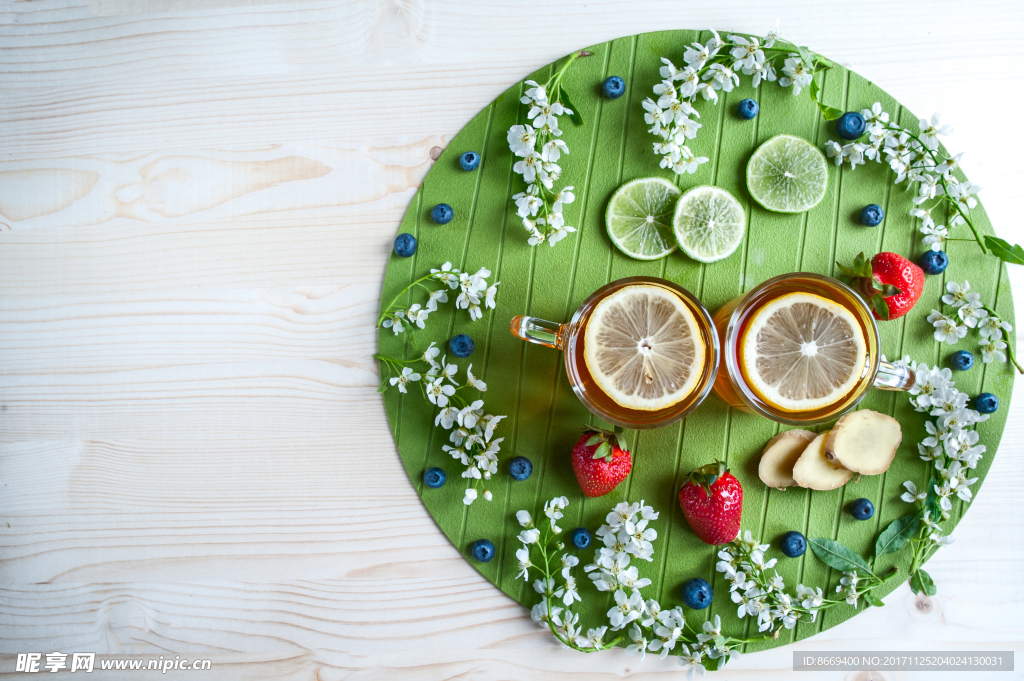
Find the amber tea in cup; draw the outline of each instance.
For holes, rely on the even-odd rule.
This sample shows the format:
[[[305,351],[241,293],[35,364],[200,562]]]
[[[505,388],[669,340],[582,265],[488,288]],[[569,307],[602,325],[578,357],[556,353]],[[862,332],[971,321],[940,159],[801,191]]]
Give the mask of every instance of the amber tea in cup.
[[[853,289],[830,277],[809,273],[794,273],[775,277],[723,306],[715,315],[714,323],[720,338],[724,360],[719,367],[713,390],[730,406],[787,424],[812,425],[833,420],[853,409],[872,387],[887,390],[909,390],[916,381],[913,370],[881,361],[878,327],[869,306]]]
[[[595,415],[614,424],[637,429],[660,427],[682,419],[702,402],[711,390],[719,364],[719,341],[709,313],[689,291],[669,281],[651,277],[629,277],[612,282],[594,292],[565,323],[551,322],[528,316],[516,316],[510,324],[512,334],[523,340],[562,350],[567,377],[576,395]]]

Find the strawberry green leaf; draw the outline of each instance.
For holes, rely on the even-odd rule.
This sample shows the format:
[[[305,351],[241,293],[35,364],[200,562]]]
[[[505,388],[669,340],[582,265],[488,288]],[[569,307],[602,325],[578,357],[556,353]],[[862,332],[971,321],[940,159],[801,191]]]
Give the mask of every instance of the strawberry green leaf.
[[[1024,265],[1024,248],[1016,244],[1012,244],[995,236],[987,235],[984,238],[985,245],[995,255],[1005,262],[1012,264]]]
[[[592,457],[594,459],[607,458],[611,456],[611,446],[607,441],[603,441],[600,445],[595,451]]]
[[[919,528],[923,511],[905,515],[891,522],[879,536],[875,544],[875,554],[876,558],[886,554],[895,552],[902,548],[907,540],[916,534]]]
[[[901,289],[893,285],[889,284],[879,285],[878,288],[882,293],[882,296],[886,298],[901,294]]]
[[[848,547],[837,541],[825,538],[811,538],[808,542],[816,556],[826,564],[840,571],[847,572],[858,570],[868,574],[874,574],[863,558]]]
[[[870,297],[869,302],[877,317],[882,320],[889,320],[889,309],[883,297],[879,295]]]
[[[585,446],[589,447],[599,443],[604,440],[604,436],[598,433],[594,435],[588,439]]]

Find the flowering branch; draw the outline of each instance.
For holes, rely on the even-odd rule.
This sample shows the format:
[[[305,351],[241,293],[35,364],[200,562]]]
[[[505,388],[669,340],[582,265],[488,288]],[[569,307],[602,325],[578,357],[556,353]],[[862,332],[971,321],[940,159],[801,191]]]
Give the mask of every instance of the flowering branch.
[[[656,98],[644,99],[645,121],[652,126],[648,131],[662,139],[654,145],[654,152],[662,156],[660,167],[672,169],[676,174],[695,173],[701,164],[708,162],[709,158],[696,156],[689,147],[687,141],[695,138],[702,125],[694,119],[701,117],[693,105],[698,96],[717,105],[719,91],[728,93],[740,84],[740,74],[752,76],[752,86],[757,87],[762,81],[775,82],[784,87],[793,87],[793,94],[798,95],[806,86],[811,97],[830,121],[842,113],[819,102],[820,90],[813,78],[817,72],[832,68],[831,62],[805,48],[781,39],[777,30],[769,32],[763,39],[763,44],[754,36],[729,35],[725,41],[712,29],[712,38],[706,44],[692,43],[683,56],[686,66],[680,70],[668,59],[663,57],[660,73],[663,80],[653,88]]]
[[[410,359],[400,359],[375,353],[381,369],[380,393],[393,386],[401,393],[407,393],[410,386],[415,385],[424,399],[439,408],[433,423],[451,431],[449,438],[453,446],[445,445],[441,448],[465,466],[462,477],[472,481],[465,491],[464,503],[469,506],[478,496],[478,486],[497,472],[498,455],[503,438],[493,438],[495,428],[504,417],[484,413],[484,400],[467,398],[465,391],[474,390],[479,394],[487,390],[486,383],[473,375],[471,363],[465,370],[465,385],[460,385],[456,380],[459,369],[457,365],[448,363],[446,355],[438,362],[439,348],[432,342],[420,356]],[[455,301],[456,308],[468,309],[472,321],[482,317],[481,302],[485,308],[494,308],[498,281],[489,287],[486,278],[492,273],[484,267],[472,275],[458,271],[447,262],[441,267],[418,279],[401,291],[382,312],[378,319],[378,327],[391,328],[396,335],[408,331],[415,347],[414,328],[424,329],[430,313],[436,311],[438,303],[448,303],[447,289],[461,290]],[[403,294],[417,287],[430,291],[425,308],[416,303],[406,308],[397,305]],[[488,502],[493,498],[490,490],[484,489],[483,496]],[[441,283],[439,288],[428,286],[430,282]]]
[[[933,309],[926,320],[935,327],[934,337],[937,341],[954,345],[968,333],[969,329],[977,329],[981,339],[979,343],[984,364],[997,360],[1005,364],[1008,355],[1010,361],[1021,374],[1024,370],[1017,361],[1012,345],[1002,340],[1004,332],[1008,334],[1014,329],[1009,323],[1001,320],[993,309],[980,301],[980,294],[970,291],[970,284],[966,280],[962,283],[948,282],[946,287],[947,293],[940,298],[942,303],[954,308],[960,321],[937,310]]]
[[[626,630],[630,641],[625,652],[643,658],[648,650],[663,658],[674,654],[682,666],[689,668],[688,678],[716,669],[737,656],[740,644],[776,638],[782,629],[792,629],[798,621],[814,622],[819,612],[843,603],[857,606],[861,598],[874,606],[882,603],[871,593],[897,573],[883,579],[874,574],[869,566],[844,546],[838,549],[841,560],[833,556],[826,563],[846,569],[835,598],[825,598],[822,589],[797,585],[796,596],[786,593],[784,579],[773,569],[777,559],[766,559],[765,552],[770,546],[758,544],[749,531],[720,550],[716,568],[731,583],[730,596],[738,606],[737,618],[757,617],[760,637],[742,638],[723,635],[721,618],[717,615],[698,630],[687,625],[680,606],[665,610],[655,599],[644,599],[641,590],[652,582],[639,576],[638,567],[630,565],[631,558],[653,561],[653,545],[658,533],[648,525],[660,515],[642,501],[637,503],[622,502],[613,508],[596,534],[604,545],[596,550],[593,563],[583,567],[597,592],[613,592],[615,605],[607,612],[608,625],[587,629],[586,635],[572,606],[583,599],[572,571],[580,559],[568,553],[556,554],[564,549],[557,523],[568,504],[567,497],[557,497],[545,503],[542,513],[549,519],[536,528],[530,512],[521,509],[515,516],[523,528],[518,537],[523,546],[516,553],[520,577],[527,581],[532,571],[540,575],[532,585],[542,598],[532,609],[533,619],[547,627],[564,646],[587,653],[605,650],[625,641],[624,635],[605,642],[606,633]],[[829,540],[811,540],[824,546]]]
[[[512,126],[506,135],[511,151],[521,159],[512,167],[527,183],[526,191],[513,195],[518,214],[530,235],[528,242],[532,247],[544,242],[552,246],[577,229],[565,224],[562,208],[576,199],[571,185],[557,191],[554,184],[561,178],[562,168],[556,163],[561,155],[570,153],[567,146],[560,138],[563,132],[559,127],[558,117],[567,114],[576,125],[583,125],[583,118],[574,109],[568,92],[562,85],[563,76],[577,58],[591,56],[589,52],[581,51],[571,54],[558,71],[543,85],[531,80],[525,82],[531,86],[520,101],[530,107],[526,116],[532,124]]]

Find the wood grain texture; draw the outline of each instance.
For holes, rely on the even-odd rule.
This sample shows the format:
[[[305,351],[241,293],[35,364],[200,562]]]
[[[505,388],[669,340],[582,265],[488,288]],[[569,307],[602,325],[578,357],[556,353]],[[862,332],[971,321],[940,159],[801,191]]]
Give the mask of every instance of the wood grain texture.
[[[558,649],[521,608],[478,575],[436,527],[406,479],[375,390],[373,323],[391,240],[433,157],[477,112],[526,74],[578,47],[644,31],[693,25],[762,33],[780,17],[785,34],[853,68],[916,112],[939,111],[957,128],[948,146],[960,152],[999,235],[1024,242],[1016,211],[1024,175],[1018,167],[1024,144],[1003,122],[1024,104],[1020,41],[989,39],[994,26],[1006,37],[1024,31],[1024,15],[1016,3],[865,2],[831,6],[801,0],[784,6],[606,0],[561,6],[539,2],[307,1],[290,3],[127,0],[39,1],[0,5],[0,122],[0,482],[0,585],[0,651],[210,656],[223,679],[644,678],[678,672],[674,663],[609,654],[588,657]],[[904,586],[885,599],[888,604],[800,643],[800,649],[1024,649],[1021,620],[1024,548],[1020,393],[984,489],[957,530],[957,542],[928,563],[940,595],[918,601]],[[716,678],[790,678],[791,646],[745,657]],[[1006,285],[1022,300],[1022,277],[1011,269]],[[21,677],[4,655],[0,674]],[[926,678],[982,678],[958,673]],[[885,673],[885,679],[926,677]]]

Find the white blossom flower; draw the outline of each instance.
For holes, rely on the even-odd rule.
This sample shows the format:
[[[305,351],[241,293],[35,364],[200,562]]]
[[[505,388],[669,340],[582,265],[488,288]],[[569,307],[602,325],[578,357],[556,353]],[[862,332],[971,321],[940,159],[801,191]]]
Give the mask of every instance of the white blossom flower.
[[[687,677],[688,681],[692,681],[698,672],[703,678],[706,674],[706,668],[703,666],[701,653],[695,649],[691,652],[691,649],[685,644],[681,644],[680,647],[681,652],[677,659],[680,665],[684,667],[688,667]]]
[[[648,644],[647,640],[638,626],[635,624],[629,629],[629,635],[633,642],[631,645],[627,646],[625,651],[627,655],[639,655],[639,661],[643,661]]]
[[[551,605],[546,601],[542,601],[534,606],[531,611],[531,615],[534,621],[540,624],[548,625],[549,621],[557,626],[562,626],[562,621],[560,615],[564,608]]]
[[[717,90],[721,90],[725,92],[731,92],[733,88],[739,85],[739,77],[734,71],[725,65],[716,63],[711,65],[708,70],[703,76],[703,80],[710,81],[713,87]]]
[[[842,146],[833,140],[828,140],[825,144],[825,150],[828,157],[833,159],[836,166],[841,166],[846,158]]]
[[[527,528],[531,528],[533,525],[532,516],[527,510],[521,510],[516,513],[517,520],[522,527]]]
[[[880,102],[875,102],[870,109],[862,109],[861,114],[867,124],[879,124],[886,125],[889,121],[889,114],[883,111]]]
[[[765,55],[756,37],[744,38],[746,37],[735,35],[729,35],[728,40],[735,45],[730,51],[731,56],[736,60],[735,65],[743,69],[745,73],[756,68],[756,66],[765,61]]]
[[[435,404],[439,407],[444,407],[448,402],[448,398],[455,393],[455,389],[452,385],[442,384],[443,376],[427,384],[425,389],[427,396],[431,403]]]
[[[693,70],[700,71],[704,67],[711,55],[708,47],[695,42],[684,52],[683,59]]]
[[[530,560],[530,553],[528,548],[524,546],[516,551],[515,555],[518,561],[518,568],[520,571],[516,578],[521,578],[528,582],[528,576],[529,568],[533,566]]]
[[[445,262],[440,269],[431,269],[433,278],[445,284],[451,289],[455,289],[458,285],[458,280],[459,269],[453,269],[451,262]]]
[[[968,333],[968,326],[956,324],[956,321],[948,317],[943,317],[933,322],[935,340],[949,344],[954,345]]]
[[[971,328],[975,328],[984,318],[988,316],[988,312],[983,308],[981,303],[976,298],[961,307],[956,312],[965,325]],[[981,297],[976,293],[970,293],[968,297]]]
[[[1014,328],[1007,322],[1003,321],[998,317],[993,315],[988,317],[980,322],[978,327],[979,335],[984,338],[990,338],[994,340],[1002,338],[1004,330],[1007,334]]]
[[[798,54],[791,54],[791,56],[785,59],[784,66],[782,70],[784,75],[778,82],[780,86],[785,87],[793,86],[793,95],[797,95],[803,90],[801,89],[808,86],[812,83],[813,74],[811,69]]]
[[[935,226],[933,222],[931,225],[923,224],[920,229],[921,233],[925,235],[922,241],[925,245],[929,245],[932,251],[942,251],[948,236],[948,231],[946,227],[942,225]]]
[[[465,494],[463,502],[467,506],[472,504],[476,499],[478,495],[475,488],[470,487],[465,490]]]
[[[932,150],[937,150],[939,146],[938,135],[949,135],[953,130],[947,125],[940,125],[940,115],[936,112],[932,117],[930,122],[926,119],[920,119],[919,123],[920,135],[926,146]]]
[[[968,295],[970,291],[970,286],[969,282],[965,280],[962,285],[955,282],[948,282],[946,286],[947,294],[942,296],[942,302],[948,305],[959,307],[968,304]]]
[[[983,363],[990,363],[996,360],[1000,362],[1007,362],[1006,354],[1001,351],[1007,348],[1007,344],[1000,340],[993,340],[989,339],[980,342],[979,346],[982,352],[983,358]]]
[[[618,589],[614,593],[615,606],[608,611],[607,615],[613,631],[620,630],[628,624],[641,617],[645,604],[639,590],[634,590],[631,595],[627,596],[625,591]]]
[[[507,138],[511,151],[517,156],[525,157],[534,153],[536,141],[536,132],[531,125],[513,125],[508,132]]]
[[[959,207],[964,213],[968,213],[979,205],[974,195],[981,191],[981,187],[977,186],[970,182],[956,183],[958,182],[948,182],[946,193]],[[963,223],[963,219],[959,214],[953,220],[954,224],[959,222]]]
[[[398,390],[403,393],[407,392],[406,387],[409,382],[419,381],[422,376],[418,373],[414,372],[412,368],[408,367],[404,367],[400,376],[390,378],[390,385],[394,386],[398,384]],[[1002,347],[1006,347],[1004,343]]]
[[[576,640],[577,647],[585,648],[599,648],[603,647],[603,637],[608,629],[605,625],[601,627],[588,629],[586,636],[578,636]]]
[[[907,480],[903,484],[907,491],[902,494],[900,498],[907,503],[914,503],[920,501],[924,501],[927,497],[927,493],[923,491],[919,493],[914,482]]]
[[[487,390],[487,386],[485,382],[475,377],[472,372],[472,364],[469,364],[466,371],[467,376],[466,381],[467,385],[476,389],[481,392],[485,392]]]

